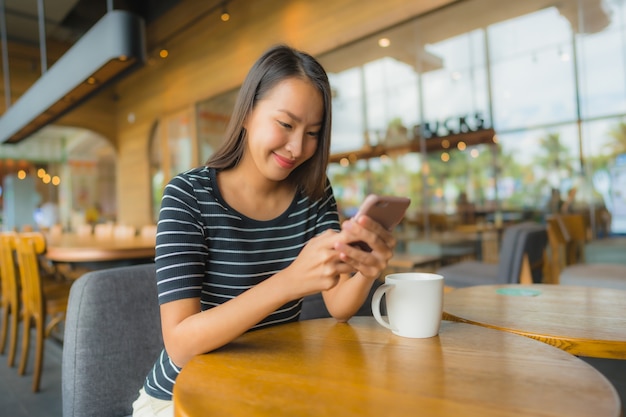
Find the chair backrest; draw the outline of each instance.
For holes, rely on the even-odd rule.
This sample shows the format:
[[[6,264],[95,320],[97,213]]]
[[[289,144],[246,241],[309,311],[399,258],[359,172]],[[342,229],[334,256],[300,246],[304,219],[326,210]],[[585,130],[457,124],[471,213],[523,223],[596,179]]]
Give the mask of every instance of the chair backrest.
[[[17,324],[19,312],[19,292],[18,277],[14,260],[15,240],[17,236],[15,232],[6,231],[0,233],[0,299],[0,304],[2,308],[2,324],[0,340],[0,352],[4,353],[9,329],[9,316],[12,316],[12,325]],[[15,356],[16,343],[14,338],[12,337],[9,348],[9,363],[12,367]],[[14,335],[17,336],[17,329],[11,329]]]
[[[10,301],[12,305],[17,306],[18,288],[18,281],[14,260],[15,241],[17,234],[14,232],[6,231],[8,232],[0,232],[0,273],[1,291],[2,299],[5,300]],[[7,314],[6,310],[3,314]]]
[[[518,236],[522,228],[521,224],[516,224],[508,227],[504,230],[499,253],[498,270],[497,272],[498,280],[503,283],[507,282],[508,283],[512,274],[513,259],[517,248]]]
[[[588,223],[582,214],[560,214],[555,216],[563,234],[568,242],[566,245],[566,263],[569,265],[577,263],[584,263],[584,248],[585,244],[588,240]]]
[[[94,230],[93,226],[91,224],[85,223],[86,224],[82,224],[77,227],[76,234],[79,236],[90,236],[93,234]]]
[[[566,250],[569,236],[563,233],[563,231],[556,217],[551,217],[546,219],[546,226],[547,230],[549,251],[547,271],[549,275],[549,283],[555,284],[559,284],[559,277],[561,272],[566,265]]]
[[[95,225],[93,230],[93,234],[98,238],[103,238],[105,239],[114,237],[113,236],[114,228],[114,224],[109,222],[105,223],[100,223]]]
[[[134,226],[121,224],[115,224],[113,227],[113,237],[116,239],[130,239],[136,236],[136,229]]]
[[[518,243],[523,249],[516,251],[513,267],[518,277],[522,274],[522,269],[527,268],[530,276],[529,277],[532,283],[541,283],[543,280],[543,268],[545,261],[545,250],[548,243],[548,236],[546,226],[540,224],[528,222],[526,226],[521,231],[518,239]],[[520,282],[519,277],[515,282]]]
[[[29,312],[29,314],[42,320],[45,316],[45,312],[40,271],[39,256],[45,251],[46,245],[45,238],[43,234],[39,232],[26,232],[19,233],[15,241],[15,245],[19,270],[22,295],[23,308]]]
[[[543,260],[543,254],[548,241],[546,227],[534,222],[523,222],[508,227],[504,232],[498,267],[498,283],[519,283],[520,276],[525,259],[529,262],[533,273],[533,280],[541,281],[541,270],[537,266],[539,262]]]
[[[136,398],[147,374],[163,347],[156,284],[155,264],[144,264],[88,272],[72,285],[66,319],[62,365],[62,403],[64,417],[90,416],[97,417],[126,416],[132,414],[132,403]]]
[[[143,225],[140,230],[140,236],[145,239],[154,239],[156,238],[157,228],[156,224],[146,224],[148,225]]]

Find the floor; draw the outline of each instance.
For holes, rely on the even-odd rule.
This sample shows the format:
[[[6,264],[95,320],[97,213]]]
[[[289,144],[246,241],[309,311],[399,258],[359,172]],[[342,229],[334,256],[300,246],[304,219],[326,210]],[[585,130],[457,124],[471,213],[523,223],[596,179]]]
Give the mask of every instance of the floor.
[[[7,367],[6,355],[0,356],[0,411],[0,416],[23,417],[62,417],[61,390],[61,369],[62,347],[58,341],[50,339],[46,341],[46,347],[40,392],[35,394],[31,392],[32,376],[32,368],[33,364],[31,359],[25,376],[18,376],[16,367],[12,368]],[[622,406],[626,403],[626,360],[611,360],[591,358],[584,359],[601,372],[613,383],[621,398]]]
[[[40,386],[40,392],[32,393],[33,367],[34,353],[32,349],[25,375],[21,376],[17,375],[17,365],[11,368],[8,366],[6,353],[0,356],[0,411],[0,415],[15,417],[62,417],[61,390],[61,372],[62,346],[60,342],[49,338],[46,342],[44,357],[44,364]]]

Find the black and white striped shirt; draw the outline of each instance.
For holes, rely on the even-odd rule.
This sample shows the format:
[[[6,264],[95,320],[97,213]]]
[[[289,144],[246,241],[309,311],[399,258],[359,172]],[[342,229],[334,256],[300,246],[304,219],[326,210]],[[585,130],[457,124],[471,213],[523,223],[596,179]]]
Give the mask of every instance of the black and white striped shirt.
[[[305,244],[313,237],[328,229],[339,230],[337,207],[329,182],[323,199],[314,202],[298,193],[287,210],[275,219],[260,221],[249,218],[232,209],[222,198],[217,186],[215,168],[200,167],[181,174],[171,180],[164,191],[157,231],[156,248],[156,264],[159,304],[187,298],[199,298],[202,310],[210,309],[233,298],[287,267],[297,256]],[[167,400],[171,399],[175,379],[180,370],[163,350],[144,383],[145,390],[151,396]],[[253,327],[255,329],[298,320],[300,314],[302,298],[287,303]]]

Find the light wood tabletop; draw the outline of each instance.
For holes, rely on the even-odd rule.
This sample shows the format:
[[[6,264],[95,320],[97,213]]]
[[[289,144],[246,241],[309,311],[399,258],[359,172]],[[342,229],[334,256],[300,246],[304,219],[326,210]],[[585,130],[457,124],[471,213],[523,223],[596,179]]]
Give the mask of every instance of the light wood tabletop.
[[[604,358],[626,359],[626,291],[604,288],[580,287],[542,284],[522,285],[500,285],[476,286],[456,289],[444,295],[444,318],[488,327],[511,332],[530,337],[554,346],[575,355]]]
[[[176,381],[173,398],[176,417],[209,416],[337,416],[382,417],[425,415],[432,416],[571,416],[621,416],[619,395],[602,374],[576,357],[537,341],[509,333],[467,324],[443,321],[439,336],[426,339],[402,338],[379,326],[372,317],[354,317],[347,323],[339,323],[332,319],[307,320],[249,332],[219,350],[193,358],[182,370]]]
[[[138,236],[128,238],[100,237],[93,235],[84,236],[75,234],[62,234],[62,235],[47,237],[46,242],[47,246],[45,256],[53,262],[101,262],[150,258],[155,256],[155,238]]]

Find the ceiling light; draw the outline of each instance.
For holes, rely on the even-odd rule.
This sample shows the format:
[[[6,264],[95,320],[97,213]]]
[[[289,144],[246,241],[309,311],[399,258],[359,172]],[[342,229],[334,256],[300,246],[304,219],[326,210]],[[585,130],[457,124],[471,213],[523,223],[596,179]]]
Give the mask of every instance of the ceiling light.
[[[230,15],[227,8],[228,2],[229,1],[224,1],[222,4],[222,10],[220,15],[220,19],[224,22],[226,22],[230,20]]]
[[[146,58],[144,21],[139,17],[129,12],[121,10],[112,10],[106,14],[24,93],[0,118],[0,142],[16,143],[28,137],[43,127],[51,123],[71,110],[107,85],[132,71],[144,63]]]
[[[378,42],[378,45],[383,48],[389,47],[391,42],[390,41],[388,38],[380,38]]]

